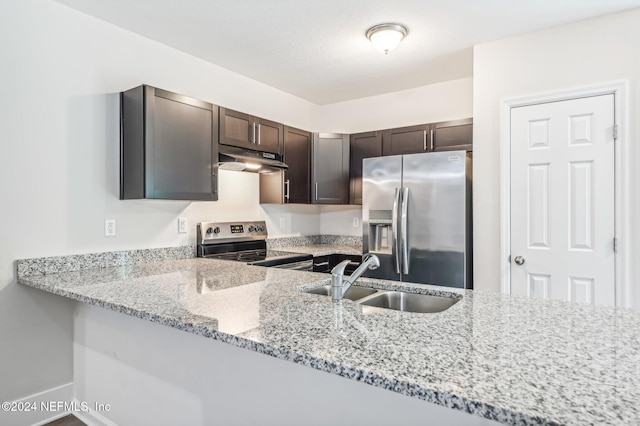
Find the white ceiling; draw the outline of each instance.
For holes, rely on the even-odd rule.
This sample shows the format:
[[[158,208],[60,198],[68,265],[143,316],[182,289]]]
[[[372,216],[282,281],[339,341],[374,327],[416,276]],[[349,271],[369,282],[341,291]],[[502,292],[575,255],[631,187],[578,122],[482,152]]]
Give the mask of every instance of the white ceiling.
[[[315,103],[324,104],[375,95],[444,81],[472,76],[472,46],[513,35],[640,6],[639,0],[320,0],[56,0],[62,3],[134,32]],[[386,56],[373,48],[364,35],[368,27],[385,22],[400,22],[409,28],[409,34],[397,49]]]

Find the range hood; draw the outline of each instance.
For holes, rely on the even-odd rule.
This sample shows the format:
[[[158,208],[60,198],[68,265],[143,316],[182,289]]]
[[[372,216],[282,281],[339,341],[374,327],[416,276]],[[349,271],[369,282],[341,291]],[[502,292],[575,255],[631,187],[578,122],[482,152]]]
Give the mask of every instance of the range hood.
[[[218,165],[220,169],[238,171],[242,171],[258,173],[266,173],[276,171],[288,170],[288,166],[282,161],[282,155],[266,152],[252,150],[219,144],[219,160]]]

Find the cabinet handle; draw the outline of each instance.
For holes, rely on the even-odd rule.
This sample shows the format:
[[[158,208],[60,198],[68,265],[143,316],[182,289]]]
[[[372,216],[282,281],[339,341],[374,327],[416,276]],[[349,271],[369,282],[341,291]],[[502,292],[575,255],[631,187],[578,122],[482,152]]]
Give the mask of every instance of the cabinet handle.
[[[260,145],[261,143],[261,126],[262,125],[258,124],[258,139],[257,144]]]
[[[423,139],[424,151],[427,151],[427,132],[425,129],[423,132]]]
[[[432,152],[434,149],[434,131],[432,130],[430,130],[430,148]]]
[[[315,201],[318,201],[318,183],[316,180],[315,185]]]
[[[286,190],[285,195],[284,195],[286,200],[289,200],[290,198],[290,181],[288,178],[285,182]]]
[[[252,125],[253,132],[252,135],[252,142],[250,142],[256,144],[256,125],[255,121]]]

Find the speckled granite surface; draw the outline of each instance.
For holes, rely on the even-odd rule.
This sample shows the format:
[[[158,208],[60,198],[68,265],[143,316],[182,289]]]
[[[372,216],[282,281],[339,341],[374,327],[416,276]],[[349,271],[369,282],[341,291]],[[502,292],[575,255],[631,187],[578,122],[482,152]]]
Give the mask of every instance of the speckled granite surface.
[[[291,252],[306,253],[318,256],[337,253],[346,254],[362,254],[362,237],[356,236],[317,235],[316,235],[312,236],[288,237],[268,239],[267,244],[270,249],[286,250]]]
[[[251,266],[208,259],[185,259],[43,275],[19,276],[19,283],[93,304],[335,374],[505,423],[522,425],[539,424],[640,424],[640,312],[636,311],[531,299],[471,291],[457,292],[463,298],[448,310],[437,314],[417,314],[366,308],[348,300],[340,307],[333,305],[328,297],[304,293],[298,289],[328,283],[327,275]],[[417,287],[406,284],[365,279],[363,283],[386,288],[397,286],[424,292],[443,292],[441,287]]]
[[[267,239],[267,247],[274,250],[284,250],[302,253],[308,253],[317,256],[334,253],[357,254],[362,254],[362,237],[354,237],[342,235],[309,235],[300,237],[293,237],[271,238]]]
[[[18,276],[25,276],[84,270],[96,268],[103,268],[171,259],[183,259],[195,257],[195,246],[179,246],[175,247],[120,251],[62,256],[18,260],[16,264]]]

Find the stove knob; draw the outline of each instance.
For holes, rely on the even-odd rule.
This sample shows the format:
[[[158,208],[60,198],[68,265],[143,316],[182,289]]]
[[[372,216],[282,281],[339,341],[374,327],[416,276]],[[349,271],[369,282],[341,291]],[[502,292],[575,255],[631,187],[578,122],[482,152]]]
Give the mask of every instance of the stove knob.
[[[206,234],[211,235],[213,232],[213,228],[209,227],[206,231]]]
[[[215,227],[213,230],[214,235],[215,234],[219,234],[220,233],[220,229],[219,227]]]
[[[262,226],[257,226],[256,228],[256,232],[257,231],[261,232],[264,231],[264,227]]]
[[[250,232],[254,232],[255,229],[257,232],[257,227],[254,228],[254,226],[249,226],[248,231]]]

